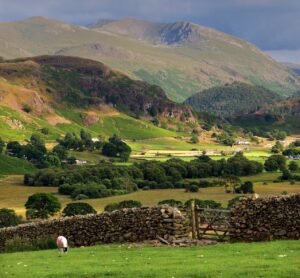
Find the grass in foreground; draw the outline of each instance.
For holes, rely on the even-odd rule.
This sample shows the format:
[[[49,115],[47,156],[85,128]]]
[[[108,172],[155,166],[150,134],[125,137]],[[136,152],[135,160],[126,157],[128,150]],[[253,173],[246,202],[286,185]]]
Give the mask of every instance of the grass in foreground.
[[[223,244],[213,246],[180,248],[170,247],[150,247],[139,245],[105,245],[73,249],[66,255],[59,257],[57,250],[38,251],[18,253],[0,254],[0,269],[1,277],[37,277],[41,278],[68,277],[74,278],[79,277],[140,277],[171,277],[215,277],[268,277],[272,278],[283,277],[299,277],[300,269],[300,241],[277,241],[276,242]]]

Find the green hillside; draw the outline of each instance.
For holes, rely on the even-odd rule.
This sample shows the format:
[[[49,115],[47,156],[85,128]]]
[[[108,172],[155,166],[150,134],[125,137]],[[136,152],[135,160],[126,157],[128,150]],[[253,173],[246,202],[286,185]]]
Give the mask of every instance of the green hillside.
[[[168,130],[167,124],[163,128],[159,127],[160,122],[172,119],[172,127],[186,123],[199,121],[194,116],[190,108],[170,101],[161,88],[141,81],[135,81],[122,74],[113,71],[100,62],[80,58],[61,56],[41,56],[25,59],[13,60],[0,62],[0,94],[1,98],[0,113],[0,136],[5,140],[19,140],[23,141],[36,131],[47,129],[47,134],[43,136],[48,141],[53,141],[67,132],[74,132],[78,134],[82,128],[88,130],[94,137],[101,136],[106,137],[116,134],[124,139],[144,139],[164,137],[174,137],[181,134]],[[151,122],[156,119],[156,126]]]
[[[33,173],[36,169],[33,165],[25,160],[20,159],[13,157],[0,154],[0,175],[19,175],[27,173]]]
[[[136,79],[142,79],[154,84],[160,85],[166,92],[169,98],[179,102],[198,92],[211,87],[235,81],[240,81],[264,86],[286,96],[298,90],[300,86],[299,78],[285,67],[277,63],[257,48],[249,43],[209,28],[185,22],[179,22],[172,24],[155,24],[134,19],[126,19],[107,23],[90,29],[72,25],[60,21],[38,17],[34,17],[23,21],[0,23],[0,56],[11,58],[49,54],[77,56],[101,61],[113,68],[124,73]]]
[[[236,82],[231,84],[223,86],[214,87],[203,91],[187,99],[185,103],[190,105],[197,111],[206,112],[220,117],[229,118],[234,118],[238,116],[245,115],[256,111],[265,105],[270,103],[279,98],[277,94],[270,91],[262,87],[258,86],[254,86],[243,83]]]

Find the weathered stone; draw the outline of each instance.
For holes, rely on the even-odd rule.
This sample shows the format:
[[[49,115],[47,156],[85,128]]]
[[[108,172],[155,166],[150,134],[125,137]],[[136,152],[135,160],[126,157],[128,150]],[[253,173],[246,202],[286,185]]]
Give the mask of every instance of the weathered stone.
[[[231,209],[230,224],[229,233],[231,240],[248,241],[255,241],[279,239],[300,239],[300,194],[293,195],[290,195],[277,197],[253,199],[249,198],[242,199],[236,206]]]
[[[33,240],[44,238],[51,238],[56,239],[57,235],[62,235],[66,236],[72,246],[79,246],[92,245],[98,243],[107,243],[127,241],[131,242],[135,241],[154,240],[158,236],[168,239],[180,236],[188,236],[189,230],[189,225],[187,219],[183,216],[179,217],[178,209],[164,205],[157,207],[146,207],[120,210],[109,213],[106,212],[101,214],[69,217],[30,223],[8,228],[0,229],[0,249],[4,249],[7,241],[17,239]]]

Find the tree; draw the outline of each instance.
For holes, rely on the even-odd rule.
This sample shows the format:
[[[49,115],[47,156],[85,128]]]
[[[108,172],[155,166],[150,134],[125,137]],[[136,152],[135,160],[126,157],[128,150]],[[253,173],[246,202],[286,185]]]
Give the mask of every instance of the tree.
[[[48,167],[61,167],[61,163],[60,159],[56,153],[48,153],[45,158],[45,166]]]
[[[66,159],[68,154],[67,150],[64,146],[60,145],[56,145],[53,149],[52,152],[54,153],[62,160]]]
[[[199,143],[199,141],[198,136],[194,135],[193,135],[190,140],[190,143],[195,144]]]
[[[38,193],[31,195],[28,199],[25,205],[26,209],[26,216],[28,219],[32,219],[39,218],[45,219],[56,214],[61,209],[61,205],[57,197],[51,194],[47,193]]]
[[[11,226],[15,226],[19,224],[20,223],[20,219],[19,218],[16,214],[14,210],[9,209],[5,208],[1,208],[3,209],[0,209],[0,228],[8,227]]]
[[[8,142],[6,149],[7,154],[12,156],[19,157],[19,158],[23,156],[23,146],[17,141],[12,141]]]
[[[199,187],[197,185],[193,184],[192,184],[188,186],[187,189],[189,192],[198,192],[199,191]]]
[[[237,188],[239,188],[241,184],[241,180],[237,176],[231,175],[226,175],[222,177],[222,183],[223,183],[225,188],[225,192],[228,193],[232,192],[233,193],[235,192]]]
[[[67,204],[62,213],[63,213],[63,216],[69,216],[82,215],[91,214],[95,214],[97,213],[95,209],[90,205],[87,203],[80,202],[76,203],[73,203]]]
[[[113,135],[110,139],[109,137],[109,142],[105,143],[103,146],[102,150],[102,154],[107,156],[110,157],[120,157],[122,161],[127,161],[129,157],[131,152],[131,148],[117,136],[115,135]]]
[[[288,169],[293,172],[297,171],[299,168],[298,164],[294,161],[291,161],[288,166]]]
[[[0,136],[0,155],[2,153],[5,147],[5,143]]]
[[[235,193],[244,193],[242,194],[252,193],[250,194],[254,193],[253,184],[251,181],[247,181],[243,183],[243,185],[242,183],[240,187],[235,189]]]
[[[272,155],[266,160],[264,166],[266,171],[270,172],[279,170],[283,171],[282,170],[286,169],[286,158],[282,155]]]
[[[284,148],[282,144],[281,145],[280,141],[276,141],[275,145],[272,147],[271,152],[275,154],[278,154],[282,152]]]

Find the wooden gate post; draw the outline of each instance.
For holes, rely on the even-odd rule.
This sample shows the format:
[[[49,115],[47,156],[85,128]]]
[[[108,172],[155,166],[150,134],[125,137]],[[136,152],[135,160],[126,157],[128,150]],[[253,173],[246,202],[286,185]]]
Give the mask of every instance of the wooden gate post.
[[[196,239],[196,225],[195,210],[195,202],[193,199],[191,202],[191,215],[192,231],[192,238],[195,239]]]

